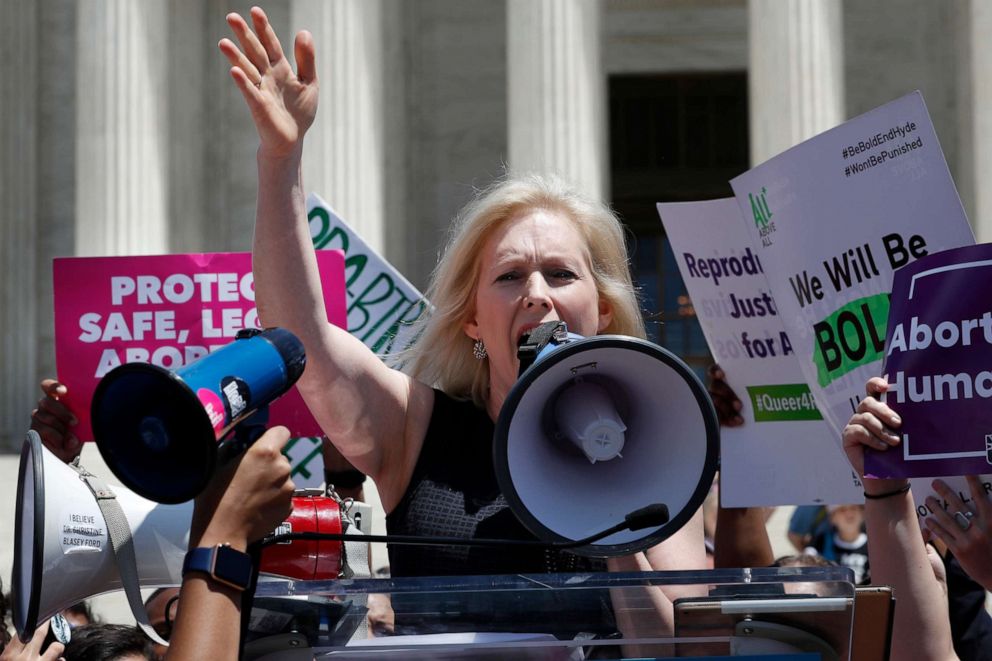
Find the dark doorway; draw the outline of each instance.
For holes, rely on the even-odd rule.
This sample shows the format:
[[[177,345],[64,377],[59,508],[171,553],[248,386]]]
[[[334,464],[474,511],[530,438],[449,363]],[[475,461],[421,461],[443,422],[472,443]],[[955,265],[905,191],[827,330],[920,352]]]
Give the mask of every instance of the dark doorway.
[[[680,356],[702,376],[712,360],[655,207],[656,202],[691,201],[732,196],[729,180],[749,168],[747,81],[745,72],[650,75],[617,75],[609,79],[612,204],[632,233],[633,275],[643,297],[649,338]]]

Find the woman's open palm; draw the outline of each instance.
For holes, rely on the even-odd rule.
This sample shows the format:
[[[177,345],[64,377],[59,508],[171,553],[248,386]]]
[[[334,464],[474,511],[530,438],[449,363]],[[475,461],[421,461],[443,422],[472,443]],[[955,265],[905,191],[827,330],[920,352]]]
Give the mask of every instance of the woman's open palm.
[[[230,13],[227,20],[241,47],[226,37],[219,42],[219,48],[232,65],[230,73],[244,97],[251,113],[261,141],[260,151],[271,157],[286,157],[301,148],[303,136],[314,120],[318,101],[318,83],[315,65],[315,51],[313,39],[309,32],[301,31],[296,36],[294,47],[297,70],[295,74],[264,12],[259,7],[252,7],[250,15],[254,31],[238,13]]]

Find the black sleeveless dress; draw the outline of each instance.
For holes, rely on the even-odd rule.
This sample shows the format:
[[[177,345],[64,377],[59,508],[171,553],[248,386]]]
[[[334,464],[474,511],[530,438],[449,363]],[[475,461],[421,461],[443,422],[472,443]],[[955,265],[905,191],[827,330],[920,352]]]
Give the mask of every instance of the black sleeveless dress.
[[[515,517],[499,489],[494,468],[492,452],[494,425],[487,413],[470,402],[456,400],[435,389],[435,402],[427,434],[409,485],[399,504],[386,517],[387,533],[409,535],[532,540],[536,538]],[[605,571],[605,562],[564,552],[533,548],[405,546],[391,545],[388,550],[392,577],[510,574]]]
[[[407,491],[386,520],[388,534],[501,539],[537,539],[515,518],[497,484],[492,453],[494,426],[487,413],[470,402],[458,401],[435,389],[435,402],[429,427]],[[460,592],[456,598],[447,599],[444,592],[392,593],[396,634],[483,631],[550,634],[560,639],[618,637],[610,595],[607,589],[552,590],[529,590],[525,596],[515,590]],[[606,571],[605,561],[542,548],[388,545],[391,577],[460,576],[507,574],[584,573]],[[611,658],[617,648],[607,647],[595,651],[586,658]]]

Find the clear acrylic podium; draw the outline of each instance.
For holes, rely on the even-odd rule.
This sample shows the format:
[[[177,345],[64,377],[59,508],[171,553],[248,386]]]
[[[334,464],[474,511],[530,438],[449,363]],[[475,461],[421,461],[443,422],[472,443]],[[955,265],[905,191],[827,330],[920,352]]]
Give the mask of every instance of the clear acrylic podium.
[[[887,650],[888,622],[881,622],[883,641],[852,642],[856,594],[850,570],[837,567],[794,567],[680,572],[515,575],[318,581],[265,580],[258,583],[244,658],[289,659],[537,659],[544,660],[702,658],[747,657],[788,661],[883,659]],[[660,596],[662,587],[677,593],[674,604]]]

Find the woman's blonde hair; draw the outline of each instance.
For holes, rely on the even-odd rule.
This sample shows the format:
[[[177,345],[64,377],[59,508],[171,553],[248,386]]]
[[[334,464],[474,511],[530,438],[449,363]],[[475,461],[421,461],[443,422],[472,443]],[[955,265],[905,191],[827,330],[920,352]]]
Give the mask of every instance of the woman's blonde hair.
[[[631,280],[622,224],[607,206],[581,195],[556,177],[529,175],[502,179],[483,191],[463,209],[450,228],[445,247],[433,274],[427,296],[433,307],[431,314],[424,320],[419,339],[410,352],[411,375],[455,398],[472,400],[483,408],[488,401],[489,362],[473,357],[473,340],[464,333],[463,326],[474,315],[474,300],[479,277],[481,248],[496,229],[525,210],[540,209],[559,212],[571,219],[584,238],[591,269],[599,296],[611,306],[612,320],[603,332],[645,338],[645,331],[636,293]]]

